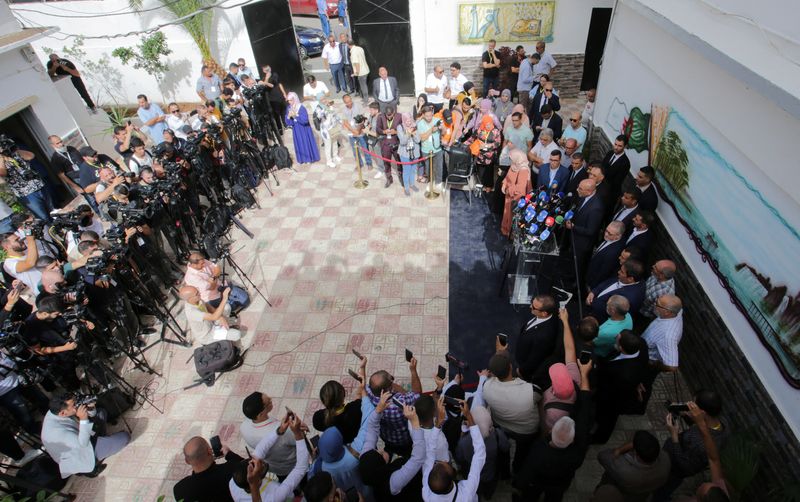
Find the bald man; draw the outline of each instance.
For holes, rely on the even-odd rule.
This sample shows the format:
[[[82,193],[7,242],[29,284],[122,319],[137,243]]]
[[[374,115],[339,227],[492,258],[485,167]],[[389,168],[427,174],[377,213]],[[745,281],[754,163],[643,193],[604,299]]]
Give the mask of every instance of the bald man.
[[[567,127],[564,128],[559,143],[562,147],[564,147],[568,139],[573,139],[577,141],[577,150],[581,150],[587,138],[587,131],[581,124],[581,113],[576,111],[571,113]]]
[[[657,317],[648,327],[642,335],[642,339],[647,343],[651,368],[658,372],[674,372],[678,370],[679,355],[678,350],[678,345],[682,337],[683,320],[682,315],[682,302],[679,297],[671,294],[659,296],[654,305],[654,311]]]
[[[645,299],[640,310],[641,315],[650,320],[655,319],[657,315],[655,311],[655,305],[658,298],[664,295],[675,295],[676,290],[674,278],[676,271],[676,266],[674,262],[670,260],[659,260],[651,267],[651,275],[646,282],[646,288]]]
[[[222,452],[225,462],[217,464],[211,447],[204,437],[197,436],[192,438],[185,444],[183,451],[185,462],[192,468],[192,473],[178,482],[173,488],[174,500],[195,501],[233,502],[229,489],[229,483],[235,469],[239,464],[244,459],[231,451],[226,446],[222,446]]]
[[[571,237],[580,274],[579,280],[582,292],[584,288],[584,273],[600,229],[602,221],[604,208],[601,200],[596,194],[596,185],[593,179],[585,179],[579,183],[577,191],[578,197],[574,207],[575,216],[564,225],[572,233]]]
[[[227,287],[222,292],[220,304],[216,308],[210,307],[203,302],[198,289],[192,286],[183,286],[179,292],[179,296],[184,302],[184,312],[188,322],[189,340],[195,344],[207,344],[213,341],[222,340],[238,341],[241,337],[239,330],[229,326],[228,322],[223,315],[231,289]]]

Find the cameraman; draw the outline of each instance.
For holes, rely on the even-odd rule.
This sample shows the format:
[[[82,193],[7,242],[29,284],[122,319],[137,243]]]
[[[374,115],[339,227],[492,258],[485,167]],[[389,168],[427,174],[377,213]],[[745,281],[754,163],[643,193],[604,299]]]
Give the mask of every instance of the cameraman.
[[[106,466],[98,462],[122,450],[130,441],[130,436],[125,430],[109,435],[105,435],[105,409],[95,408],[94,404],[85,404],[77,400],[86,397],[70,393],[64,393],[51,398],[48,411],[45,416],[42,428],[41,439],[50,456],[58,463],[62,478],[66,478],[74,474],[84,474],[88,477],[96,477]],[[90,421],[90,410],[97,412]]]
[[[230,315],[235,316],[250,304],[250,298],[245,290],[237,286],[229,285],[220,279],[221,271],[220,267],[207,259],[199,252],[190,253],[184,280],[186,285],[195,287],[198,291],[203,302],[215,309],[222,303],[222,295],[220,291],[229,286],[232,290],[227,302],[230,307]]]
[[[3,269],[13,278],[18,279],[30,289],[32,295],[37,295],[37,287],[41,279],[41,273],[35,266],[39,256],[35,239],[28,228],[26,229],[24,242],[17,234],[8,233],[0,235],[0,245],[6,254],[6,258],[3,263]]]
[[[214,309],[210,308],[202,301],[199,291],[194,286],[183,286],[179,292],[179,296],[184,302],[184,313],[188,322],[188,338],[193,344],[198,345],[208,344],[216,340],[227,340],[237,342],[241,337],[241,332],[234,327],[230,326],[224,315],[225,308],[231,289],[227,287],[222,291],[220,305]]]
[[[61,215],[64,217],[70,217],[81,220],[77,227],[68,229],[64,238],[67,248],[67,255],[70,260],[78,259],[80,256],[77,249],[78,244],[83,240],[82,237],[85,232],[93,232],[98,238],[104,234],[104,228],[102,223],[89,206],[84,204],[77,207],[74,212]]]
[[[35,384],[24,386],[18,372],[16,362],[4,352],[0,350],[0,406],[4,407],[14,418],[17,423],[28,433],[35,436],[39,435],[41,427],[34,419],[27,406],[24,398],[34,404],[38,411],[44,413],[47,408],[47,398],[38,388]]]
[[[41,220],[35,220],[32,214],[25,212],[14,213],[11,222],[16,234],[22,239],[24,239],[26,230],[30,230],[36,241],[37,251],[40,257],[45,256],[56,257],[60,250],[54,242],[49,232],[50,227]]]
[[[14,196],[16,196],[20,203],[42,220],[49,221],[50,217],[49,213],[53,208],[51,202],[44,192],[44,182],[30,163],[34,158],[34,153],[19,149],[14,141],[3,134],[0,138],[0,177],[5,180]]]
[[[36,301],[37,311],[33,313],[26,319],[24,336],[29,347],[39,357],[39,361],[48,367],[53,377],[58,379],[57,383],[67,390],[74,391],[80,389],[80,382],[76,374],[76,361],[74,351],[77,347],[76,342],[69,340],[70,327],[61,315],[65,308],[63,301],[58,296],[43,296]],[[83,321],[91,330],[94,326],[90,321]]]

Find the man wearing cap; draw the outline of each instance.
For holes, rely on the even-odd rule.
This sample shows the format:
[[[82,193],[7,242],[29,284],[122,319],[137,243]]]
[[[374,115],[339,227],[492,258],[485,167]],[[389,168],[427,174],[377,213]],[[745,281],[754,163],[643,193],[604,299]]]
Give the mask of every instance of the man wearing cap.
[[[534,69],[536,65],[540,60],[539,53],[533,52],[524,60],[520,63],[517,84],[518,102],[523,105],[526,111],[530,108],[529,95],[535,81],[535,73]]]
[[[100,164],[97,151],[90,146],[80,148],[79,152],[83,160],[79,167],[79,176],[78,183],[85,193],[92,194],[96,191],[97,185],[100,181],[99,175],[99,171],[103,166]]]
[[[565,353],[564,363],[559,362],[551,365],[548,371],[552,386],[543,392],[543,415],[541,423],[542,432],[546,434],[550,432],[557,421],[563,417],[569,416],[573,410],[581,377],[577,362],[574,339],[572,334],[566,309],[560,309],[559,314],[560,321],[562,325],[564,353]]]

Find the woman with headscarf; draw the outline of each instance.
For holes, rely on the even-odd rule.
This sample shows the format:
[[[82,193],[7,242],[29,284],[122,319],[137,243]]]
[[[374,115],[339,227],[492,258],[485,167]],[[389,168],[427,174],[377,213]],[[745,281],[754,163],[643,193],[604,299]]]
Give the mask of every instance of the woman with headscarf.
[[[501,94],[500,97],[495,99],[493,105],[493,112],[500,122],[503,125],[506,119],[506,118],[510,116],[514,104],[511,100],[512,94],[510,89],[504,89]]]
[[[291,91],[287,96],[288,106],[286,114],[286,123],[288,127],[292,128],[292,133],[296,160],[302,164],[308,164],[320,161],[320,156],[319,152],[306,109],[302,106],[297,94]]]
[[[505,201],[501,227],[501,233],[506,237],[510,236],[512,220],[512,206],[518,199],[526,194],[531,190],[530,171],[526,152],[519,149],[513,149],[510,154],[511,160],[511,166],[501,186],[501,190],[505,197]]]
[[[475,159],[475,164],[478,168],[479,178],[484,187],[484,191],[488,193],[493,191],[494,185],[494,169],[496,157],[501,143],[500,131],[495,126],[495,118],[489,114],[485,114],[480,122],[476,132],[465,144],[468,145],[471,153]]]
[[[418,139],[416,137],[416,123],[411,114],[402,114],[402,122],[397,129],[397,136],[399,140],[399,145],[398,152],[401,162],[408,162],[420,158],[420,148]],[[415,178],[417,181],[421,178],[417,175],[418,166],[415,164],[405,164],[401,166],[402,170],[403,184],[405,195],[410,197],[410,189],[416,192],[419,190],[415,183]]]
[[[428,104],[427,93],[421,93],[418,97],[416,102],[412,110],[412,115],[415,121],[421,119],[423,112],[423,108]]]
[[[477,112],[473,114],[472,119],[467,123],[466,130],[476,131],[479,129],[484,117],[489,115],[492,119],[496,129],[501,129],[502,125],[492,111],[493,104],[491,99],[485,98],[480,100]]]

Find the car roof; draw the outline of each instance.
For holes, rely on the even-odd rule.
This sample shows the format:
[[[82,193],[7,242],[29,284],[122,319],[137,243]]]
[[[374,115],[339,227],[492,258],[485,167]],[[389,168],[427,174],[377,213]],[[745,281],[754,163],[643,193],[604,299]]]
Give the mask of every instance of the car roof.
[[[318,36],[324,39],[324,32],[320,29],[302,26],[295,25],[295,30],[297,34],[312,35]]]

